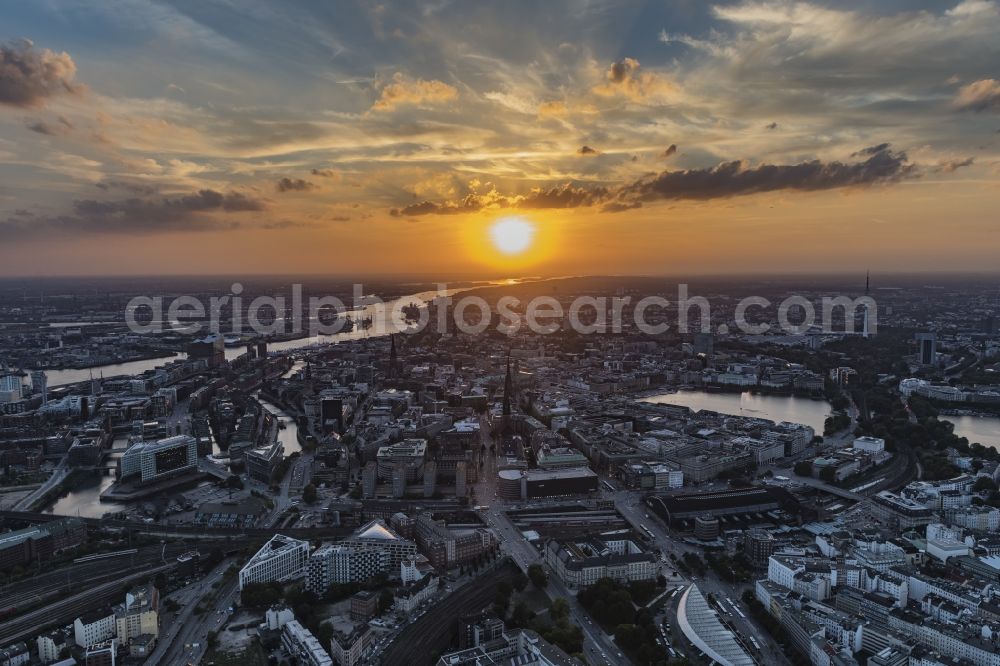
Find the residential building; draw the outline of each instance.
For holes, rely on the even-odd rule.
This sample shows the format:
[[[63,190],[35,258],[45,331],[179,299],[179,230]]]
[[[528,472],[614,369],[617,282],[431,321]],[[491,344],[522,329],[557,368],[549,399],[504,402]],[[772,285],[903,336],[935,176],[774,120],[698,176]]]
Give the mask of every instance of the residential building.
[[[304,574],[310,546],[308,541],[303,541],[276,534],[243,566],[239,573],[239,585],[241,590],[249,583],[262,583],[274,581],[285,581],[299,577]]]

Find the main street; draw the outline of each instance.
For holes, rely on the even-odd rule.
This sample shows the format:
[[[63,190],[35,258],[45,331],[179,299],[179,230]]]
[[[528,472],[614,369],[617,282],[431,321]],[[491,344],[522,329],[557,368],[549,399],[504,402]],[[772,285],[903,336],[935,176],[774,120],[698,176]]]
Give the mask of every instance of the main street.
[[[548,575],[548,584],[545,590],[551,599],[562,598],[569,602],[571,617],[574,623],[581,629],[584,639],[584,653],[592,664],[610,664],[626,666],[630,663],[610,637],[596,624],[577,601],[575,596],[547,566],[536,549],[513,524],[506,514],[502,500],[496,496],[496,481],[499,447],[494,445],[491,455],[489,447],[493,444],[488,420],[484,415],[481,419],[482,463],[475,491],[476,500],[482,508],[478,512],[482,520],[493,530],[500,542],[502,550],[525,572],[533,564],[542,565]]]
[[[168,630],[161,633],[155,649],[145,663],[146,666],[198,663],[207,648],[208,631],[218,631],[229,617],[228,609],[235,601],[238,594],[238,576],[232,576],[225,580],[225,574],[233,562],[227,559],[222,561],[206,576],[175,592],[169,597],[180,605],[180,610],[170,623]],[[204,597],[213,591],[214,583],[219,583],[215,602],[200,615],[196,615],[194,611]]]

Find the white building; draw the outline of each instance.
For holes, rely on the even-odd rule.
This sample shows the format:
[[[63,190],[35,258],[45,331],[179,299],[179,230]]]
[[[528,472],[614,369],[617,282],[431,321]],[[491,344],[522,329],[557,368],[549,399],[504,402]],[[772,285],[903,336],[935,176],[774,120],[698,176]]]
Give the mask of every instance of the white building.
[[[854,449],[867,452],[867,453],[876,454],[884,452],[885,448],[885,439],[868,436],[862,436],[854,439],[853,446]]]
[[[174,474],[197,469],[197,439],[188,435],[179,435],[154,442],[140,442],[133,445],[124,452],[120,461],[120,478],[124,479],[138,477],[139,482],[146,483]]]
[[[246,563],[239,573],[239,585],[241,590],[249,583],[261,583],[294,579],[303,575],[309,554],[309,542],[299,540],[276,534]]]
[[[630,539],[601,536],[569,541],[550,540],[545,547],[545,560],[565,584],[572,589],[590,586],[602,578],[610,578],[621,583],[654,579],[659,571],[657,554],[646,550]]]
[[[333,666],[333,661],[329,654],[314,636],[296,620],[290,620],[282,627],[282,645],[289,654],[298,658],[298,663],[308,666]]]
[[[117,631],[116,618],[114,614],[97,613],[78,617],[74,622],[74,639],[77,645],[85,648],[89,646],[98,644],[114,637]]]

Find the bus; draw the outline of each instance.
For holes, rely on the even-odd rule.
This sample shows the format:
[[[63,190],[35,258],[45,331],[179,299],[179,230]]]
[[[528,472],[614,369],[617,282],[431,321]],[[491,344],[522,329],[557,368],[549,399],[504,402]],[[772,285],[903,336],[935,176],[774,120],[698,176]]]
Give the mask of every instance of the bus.
[[[655,536],[651,530],[646,526],[644,524],[640,524],[640,527],[646,534],[650,539],[654,539],[656,537]]]
[[[603,480],[602,483],[608,491],[613,492],[615,491],[615,487],[609,482],[607,480]]]

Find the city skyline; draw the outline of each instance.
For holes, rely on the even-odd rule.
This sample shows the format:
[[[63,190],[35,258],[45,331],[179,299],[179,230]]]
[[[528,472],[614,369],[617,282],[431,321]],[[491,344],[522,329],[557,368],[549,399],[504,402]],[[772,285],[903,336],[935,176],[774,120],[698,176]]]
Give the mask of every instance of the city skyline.
[[[5,6],[0,44],[0,276],[208,274],[380,274],[498,276],[523,275],[859,272],[872,265],[880,272],[992,270],[1000,148],[1000,4],[992,1],[815,3],[767,2],[605,2],[529,5],[255,3],[236,10],[221,3],[127,2],[96,5],[72,2]]]

